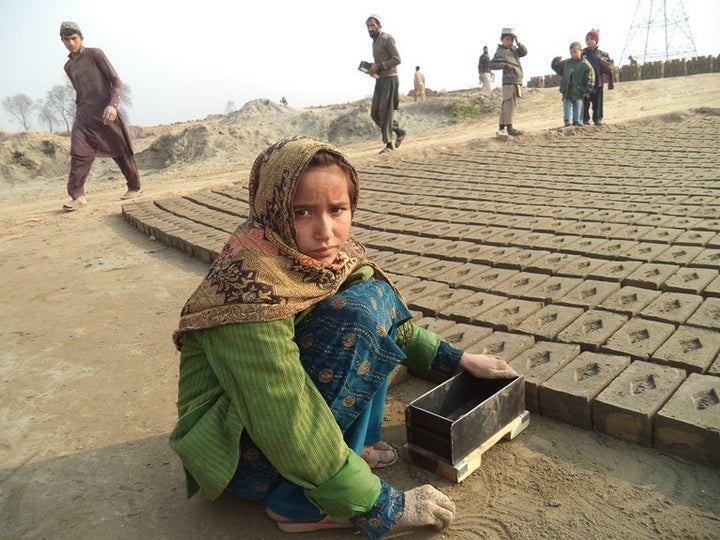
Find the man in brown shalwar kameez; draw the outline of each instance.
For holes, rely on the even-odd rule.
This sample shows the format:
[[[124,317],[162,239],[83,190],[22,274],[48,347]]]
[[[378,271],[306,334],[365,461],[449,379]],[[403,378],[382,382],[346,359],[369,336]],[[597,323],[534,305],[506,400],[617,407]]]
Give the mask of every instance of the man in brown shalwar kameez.
[[[60,29],[61,39],[70,53],[64,69],[76,92],[76,114],[71,133],[71,163],[67,189],[72,200],[62,207],[68,211],[73,211],[87,204],[84,186],[95,156],[109,156],[116,162],[126,179],[128,190],[120,199],[134,199],[142,193],[139,173],[129,135],[123,121],[117,111],[122,93],[122,83],[113,67],[101,49],[83,47],[83,34],[76,22],[62,22]]]

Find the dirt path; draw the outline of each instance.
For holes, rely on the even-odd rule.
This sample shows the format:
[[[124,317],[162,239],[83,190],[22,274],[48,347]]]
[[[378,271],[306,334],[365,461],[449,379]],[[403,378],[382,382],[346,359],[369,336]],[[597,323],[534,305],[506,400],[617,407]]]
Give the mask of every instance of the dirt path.
[[[0,211],[0,275],[0,342],[3,352],[0,373],[0,538],[287,538],[266,519],[258,505],[226,499],[213,503],[197,498],[185,500],[182,470],[166,443],[174,422],[178,357],[170,340],[181,305],[206,272],[206,265],[131,230],[119,214],[122,181],[95,186],[89,208],[69,215],[59,211],[63,190],[62,182],[5,190]],[[446,533],[416,532],[412,538],[718,538],[720,529],[720,473],[611,438],[534,416],[528,429],[514,441],[502,443],[486,454],[481,469],[459,486],[402,462],[383,475],[401,489],[429,481],[446,491],[458,505],[458,518]],[[719,73],[688,78],[621,84],[607,94],[606,111],[609,124],[707,106],[720,108]],[[246,179],[248,165],[208,162],[186,170],[145,176],[146,197],[157,198]],[[409,137],[391,160],[429,158],[446,148],[493,146],[494,118]],[[549,89],[528,94],[518,113],[518,125],[532,132],[556,127],[561,119],[559,95]],[[386,437],[398,445],[404,441],[403,402],[422,390],[423,382],[415,381],[397,387],[389,403]],[[360,164],[378,161],[376,141],[351,146],[347,151]],[[350,532],[304,535],[308,538],[346,538]]]

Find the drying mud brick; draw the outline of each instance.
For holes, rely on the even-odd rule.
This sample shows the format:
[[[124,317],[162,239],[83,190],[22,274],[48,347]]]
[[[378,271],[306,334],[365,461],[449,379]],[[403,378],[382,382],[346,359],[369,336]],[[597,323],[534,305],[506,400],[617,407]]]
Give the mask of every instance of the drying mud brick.
[[[626,354],[635,359],[648,359],[675,331],[675,325],[638,318],[632,318],[607,340],[602,349],[611,353]]]
[[[707,375],[691,373],[686,380],[658,413],[655,423],[654,446],[659,450],[691,460],[717,467],[720,467],[720,378]]]
[[[595,397],[621,372],[630,364],[630,357],[589,352],[586,351],[567,364],[540,386],[539,391],[539,405],[541,414],[588,430],[593,430],[592,417],[592,403]]]
[[[398,288],[405,297],[407,292],[411,289],[410,288],[422,282],[421,278],[418,278],[413,276],[394,274],[388,272],[388,275],[397,288]]]
[[[691,263],[693,267],[714,269],[716,270],[720,269],[720,251],[716,245],[713,249],[705,248]],[[715,238],[720,240],[720,233]]]
[[[720,276],[715,278],[711,283],[707,285],[704,291],[705,296],[720,297]]]
[[[483,326],[458,323],[448,328],[443,331],[443,337],[455,347],[462,349],[466,349],[492,334],[492,328]]]
[[[579,286],[574,288],[564,296],[557,301],[562,304],[578,306],[590,308],[596,307],[611,295],[620,290],[620,283],[586,279]]]
[[[420,310],[429,315],[439,316],[446,307],[452,306],[457,302],[472,295],[473,291],[466,289],[458,289],[452,288],[448,285],[443,286],[445,287],[436,291],[431,294],[427,294],[413,300],[408,303],[409,307]]]
[[[447,284],[436,281],[424,280],[412,276],[416,281],[400,290],[408,303],[410,304],[415,301],[420,299],[425,296],[433,295],[448,288]]]
[[[642,361],[635,361],[627,368],[598,395],[592,404],[593,429],[627,441],[646,446],[652,446],[654,419],[657,412],[669,399],[686,378],[686,374],[684,370],[667,366],[662,366]]]
[[[562,342],[567,343],[579,343],[585,348],[597,351],[607,340],[613,334],[626,323],[627,317],[619,314],[597,310],[588,310],[572,323],[564,330],[558,334],[557,339]]]
[[[434,258],[432,263],[417,267],[410,267],[405,269],[404,273],[421,277],[431,277],[439,281],[445,281],[442,277],[446,271],[454,270],[467,263],[435,259]]]
[[[667,245],[648,242],[639,242],[637,245],[630,248],[623,252],[617,255],[621,258],[627,258],[639,262],[650,262],[655,260],[668,249]]]
[[[532,314],[515,327],[514,330],[532,335],[538,338],[549,339],[553,339],[563,330],[584,313],[583,309],[579,307],[564,306],[551,304]]]
[[[414,324],[421,327],[437,333],[442,335],[445,331],[455,325],[455,322],[451,320],[438,318],[429,316],[427,316],[415,321],[414,320]]]
[[[574,289],[582,284],[582,278],[565,277],[553,276],[531,288],[525,291],[523,297],[527,299],[540,301],[546,303],[553,303],[567,294]]]
[[[467,280],[472,279],[473,277],[488,271],[492,270],[492,266],[467,262],[453,269],[449,269],[442,275],[442,281],[464,286]]]
[[[640,315],[645,318],[669,322],[676,324],[684,324],[702,303],[702,297],[698,295],[666,292],[661,295],[640,312]]]
[[[690,372],[705,373],[717,357],[720,350],[720,332],[712,330],[687,326],[682,326],[654,353],[653,357],[657,362],[685,369]]]
[[[654,261],[658,263],[664,263],[681,266],[687,265],[702,252],[702,248],[700,247],[676,245],[680,238],[679,236],[675,241],[673,246],[669,248],[659,255]]]
[[[549,253],[528,266],[526,269],[529,271],[533,271],[550,274],[555,274],[569,265],[582,259],[582,257],[565,253]]]
[[[443,315],[458,321],[471,323],[480,321],[479,317],[485,312],[497,305],[507,301],[508,297],[484,292],[475,292],[471,291],[470,295],[458,299],[456,303],[443,309]]]
[[[679,235],[683,233],[683,229],[675,229],[667,227],[654,227],[642,237],[643,240],[651,242],[661,242],[664,244],[669,244],[675,240]]]
[[[633,316],[637,314],[654,300],[662,294],[658,291],[628,286],[622,288],[610,296],[599,305],[599,308],[623,314],[629,316]]]
[[[661,285],[673,274],[678,270],[679,266],[670,264],[662,264],[656,262],[652,263],[647,263],[642,265],[624,279],[622,285],[633,286],[643,288],[649,288],[660,289]]]
[[[688,326],[697,326],[712,329],[720,328],[720,298],[711,297],[704,300],[702,304],[687,321]]]
[[[603,264],[591,272],[588,277],[593,279],[613,281],[619,283],[630,274],[636,270],[641,264],[639,261],[610,261]]]
[[[557,275],[562,276],[586,278],[606,261],[582,256],[578,256],[578,259],[568,260],[566,264],[557,269]]]
[[[664,290],[675,292],[679,292],[699,294],[718,276],[718,271],[714,269],[698,268],[683,268],[668,278],[662,286]]]
[[[678,237],[675,242],[677,244],[695,246],[704,246],[714,238],[717,233],[713,231],[690,230],[685,232]]]
[[[468,352],[492,355],[496,356],[508,362],[520,354],[533,346],[535,341],[532,336],[502,332],[492,332],[494,333],[468,348]]]
[[[548,379],[560,369],[580,354],[580,345],[555,343],[546,341],[539,341],[531,348],[514,358],[509,364],[520,374],[524,376],[525,382],[525,407],[532,412],[540,412],[538,393],[538,388]]]
[[[516,326],[543,307],[543,303],[517,299],[510,299],[476,316],[478,321],[492,326],[497,329],[502,330],[508,330]]]
[[[469,277],[463,282],[463,286],[474,290],[488,292],[493,292],[495,287],[499,284],[511,278],[519,273],[517,270],[497,268],[493,268],[487,271]]]
[[[549,275],[532,272],[524,272],[522,271],[500,284],[495,288],[495,292],[506,295],[521,298],[525,297],[525,292],[541,285],[549,279]]]

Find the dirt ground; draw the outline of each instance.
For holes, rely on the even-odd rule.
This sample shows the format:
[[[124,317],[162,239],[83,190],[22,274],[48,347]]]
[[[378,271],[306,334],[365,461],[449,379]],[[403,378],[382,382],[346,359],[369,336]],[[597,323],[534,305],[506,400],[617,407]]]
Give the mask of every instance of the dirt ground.
[[[236,538],[287,539],[265,516],[260,505],[225,498],[214,502],[185,498],[182,469],[166,442],[174,423],[178,358],[170,339],[182,305],[207,271],[206,264],[140,234],[121,218],[119,196],[125,191],[121,175],[102,162],[88,185],[89,206],[75,213],[63,213],[64,173],[31,182],[14,182],[8,177],[0,186],[0,350],[0,538]],[[441,533],[428,530],[392,534],[393,538],[586,538],[720,538],[720,472],[598,434],[533,415],[528,428],[513,441],[502,441],[485,455],[480,469],[457,485],[401,461],[381,474],[400,489],[431,482],[451,496],[459,509],[450,529]],[[676,79],[622,83],[606,95],[606,120],[611,127],[639,118],[703,107],[720,107],[720,73]],[[457,125],[434,127],[415,120],[416,129],[394,155],[378,157],[379,137],[343,147],[357,165],[384,159],[429,158],[444,148],[458,149],[493,137],[497,118],[493,115]],[[245,180],[251,161],[244,156],[231,163],[223,155],[205,158],[185,167],[144,171],[144,198],[158,198]],[[517,125],[528,130],[527,144],[532,144],[533,135],[558,126],[562,118],[558,89],[532,91],[520,104]],[[386,421],[386,439],[399,446],[405,441],[403,405],[425,389],[426,382],[410,380],[392,389]],[[345,531],[302,535],[306,538],[358,538],[358,533]],[[402,114],[415,105],[408,102],[401,107]],[[137,146],[146,147],[153,141],[142,139]],[[327,114],[323,108],[312,110],[313,115]]]

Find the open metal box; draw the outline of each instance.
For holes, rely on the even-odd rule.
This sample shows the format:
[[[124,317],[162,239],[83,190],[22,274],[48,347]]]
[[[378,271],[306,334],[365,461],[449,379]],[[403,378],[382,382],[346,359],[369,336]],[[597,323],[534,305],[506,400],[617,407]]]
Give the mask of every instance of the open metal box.
[[[486,450],[488,442],[494,443],[505,435],[513,436],[527,426],[529,414],[525,411],[524,378],[520,376],[512,379],[484,379],[476,378],[466,372],[461,372],[413,401],[405,409],[408,453],[416,463],[421,454],[425,463],[429,455],[456,468],[468,469],[467,457],[480,449]]]

